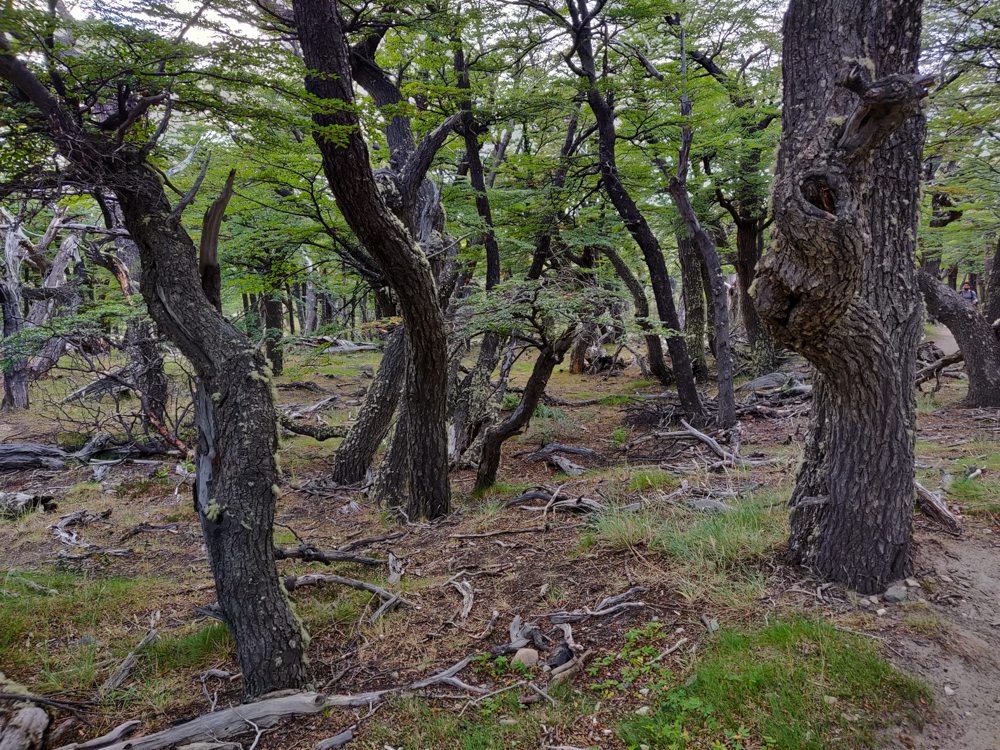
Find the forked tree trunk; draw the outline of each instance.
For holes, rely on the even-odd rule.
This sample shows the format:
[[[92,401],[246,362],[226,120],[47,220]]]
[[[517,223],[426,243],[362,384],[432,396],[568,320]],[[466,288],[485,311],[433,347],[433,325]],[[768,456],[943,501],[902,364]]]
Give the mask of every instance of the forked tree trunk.
[[[778,341],[803,354],[816,368],[811,425],[803,462],[793,491],[789,558],[864,593],[879,592],[908,571],[913,502],[914,362],[921,317],[914,275],[923,121],[917,114],[929,81],[915,75],[920,46],[920,0],[898,0],[889,7],[866,0],[792,0],[784,24],[782,135],[772,199],[775,215],[772,248],[762,261],[755,286],[757,310]]]
[[[969,388],[964,404],[970,407],[1000,407],[1000,340],[991,324],[972,305],[927,272],[921,270],[916,278],[930,314],[942,322],[952,333],[963,355],[969,380]]]
[[[405,343],[405,333],[401,326],[397,328],[390,336],[381,361],[356,421],[335,452],[331,474],[332,481],[342,485],[353,485],[364,481],[377,451],[388,432],[397,406],[404,378],[406,358]]]
[[[483,442],[482,455],[477,472],[475,488],[479,490],[486,489],[495,483],[500,464],[502,446],[505,441],[517,434],[528,425],[540,401],[552,372],[555,366],[560,363],[572,344],[576,331],[575,326],[571,326],[557,339],[540,351],[525,387],[519,404],[507,418],[489,428]]]
[[[447,393],[447,337],[431,265],[417,243],[419,226],[415,220],[405,225],[388,206],[372,172],[368,150],[362,136],[355,102],[348,44],[337,7],[323,0],[298,0],[293,9],[307,69],[306,88],[319,104],[312,117],[318,127],[313,136],[321,153],[328,182],[346,222],[377,263],[384,277],[395,293],[405,322],[409,363],[406,376],[407,428],[415,460],[411,461],[409,488],[411,504],[422,517],[433,518],[449,513],[450,507],[446,429]],[[418,175],[420,179],[403,179],[397,184],[401,215],[407,216],[417,201],[428,165],[454,123],[451,118],[426,137],[401,168],[404,174]],[[337,139],[326,136],[332,131],[339,133]]]

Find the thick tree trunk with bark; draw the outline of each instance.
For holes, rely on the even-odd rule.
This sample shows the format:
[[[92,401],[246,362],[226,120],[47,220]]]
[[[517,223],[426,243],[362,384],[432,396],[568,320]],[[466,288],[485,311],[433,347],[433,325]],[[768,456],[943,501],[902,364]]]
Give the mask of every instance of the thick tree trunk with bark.
[[[985,282],[984,298],[981,304],[986,320],[991,326],[1000,319],[1000,240],[998,240],[995,248],[993,257],[988,266]]]
[[[404,378],[406,359],[404,330],[400,326],[390,336],[380,364],[355,423],[337,449],[333,459],[331,477],[337,484],[352,485],[364,481],[376,453],[390,428],[393,415],[396,410]]]
[[[916,277],[929,312],[951,331],[963,355],[969,380],[969,388],[964,404],[970,407],[1000,407],[1000,341],[994,328],[972,305],[927,272],[921,270]]]
[[[318,128],[313,134],[321,153],[328,183],[349,226],[374,259],[396,295],[404,318],[409,356],[406,391],[409,437],[416,460],[411,461],[409,489],[412,503],[423,517],[434,518],[450,512],[450,494],[445,426],[447,402],[447,338],[431,265],[415,240],[421,233],[413,222],[408,228],[390,209],[387,200],[400,203],[399,213],[409,215],[423,185],[423,176],[438,145],[455,121],[447,121],[409,157],[402,169],[420,179],[401,179],[396,186],[380,189],[373,174],[356,109],[348,46],[337,7],[322,0],[301,0],[294,5],[295,18],[307,68],[306,88],[320,104],[312,117]],[[327,137],[332,130],[338,137]]]
[[[920,33],[920,0],[901,0],[889,8],[863,0],[792,0],[784,24],[782,136],[772,200],[775,213],[772,248],[762,261],[755,286],[757,310],[778,341],[803,354],[816,368],[811,429],[793,496],[789,558],[866,594],[880,591],[908,571],[913,500],[914,356],[920,325],[919,299],[914,278],[920,160],[924,129],[918,106],[930,82],[916,75]]]
[[[306,653],[309,638],[278,580],[273,549],[273,523],[278,474],[276,419],[268,370],[249,340],[219,314],[202,292],[194,245],[179,221],[183,204],[172,210],[157,174],[147,165],[144,151],[80,129],[74,118],[14,54],[0,33],[0,76],[21,90],[41,113],[60,154],[94,184],[106,185],[117,196],[130,236],[138,247],[144,272],[141,288],[149,313],[190,361],[199,377],[196,412],[200,440],[196,458],[196,500],[219,601],[235,638],[245,698],[285,688],[303,688],[308,681]]]
[[[483,444],[482,455],[477,472],[475,489],[480,490],[490,487],[495,483],[500,464],[502,446],[505,441],[517,434],[528,425],[540,401],[555,366],[560,363],[572,344],[576,333],[576,327],[572,326],[559,337],[540,351],[525,387],[519,404],[507,418],[491,427],[487,432]]]
[[[676,236],[682,277],[682,295],[684,303],[685,317],[684,330],[687,346],[691,356],[692,366],[695,379],[701,382],[707,381],[709,377],[705,343],[706,327],[706,301],[698,249],[690,235],[685,232],[678,232]]]

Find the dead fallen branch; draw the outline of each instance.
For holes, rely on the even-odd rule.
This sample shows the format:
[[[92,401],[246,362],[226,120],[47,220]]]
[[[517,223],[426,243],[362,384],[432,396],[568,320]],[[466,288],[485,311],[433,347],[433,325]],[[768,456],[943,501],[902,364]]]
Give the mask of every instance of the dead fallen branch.
[[[948,355],[937,360],[922,368],[916,373],[915,386],[919,388],[923,383],[936,378],[943,369],[951,365],[964,361],[964,357],[961,351],[956,351],[954,354]]]
[[[144,649],[158,640],[158,632],[154,627],[125,658],[101,686],[98,692],[99,697],[103,697],[120,687],[131,675],[138,664],[138,656]]]
[[[585,472],[586,468],[573,462],[566,458],[555,454],[552,454],[547,457],[547,462],[557,468],[568,476],[579,476]]]
[[[625,601],[635,594],[646,591],[646,587],[636,586],[621,594],[603,599],[593,610],[586,606],[582,611],[569,612],[563,611],[545,615],[554,625],[584,621],[593,617],[603,617],[617,614],[628,609],[646,607],[645,603],[640,601],[636,602]]]
[[[919,506],[925,514],[951,534],[958,536],[962,533],[961,527],[957,519],[947,507],[940,494],[932,493],[918,482],[915,482],[916,495]]]
[[[449,539],[470,539],[491,537],[501,535],[523,533],[545,533],[555,531],[567,530],[581,527],[586,524],[580,523],[557,527],[551,527],[547,524],[539,527],[535,527],[503,530],[477,534],[461,534],[449,535]]]
[[[560,667],[552,670],[551,677],[547,687],[549,691],[561,684],[571,680],[579,674],[583,672],[586,663],[593,653],[593,649],[589,649],[585,652],[575,657],[570,661]]]
[[[284,586],[289,593],[300,587],[325,583],[345,586],[377,595],[382,601],[386,602],[398,597],[400,602],[412,607],[412,602],[392,593],[381,587],[367,582],[335,575],[325,574],[307,574],[300,576],[289,576],[284,579]]]
[[[291,559],[300,559],[307,562],[320,562],[328,564],[339,562],[351,562],[369,566],[385,565],[387,561],[378,559],[354,555],[341,549],[325,551],[308,544],[303,544],[296,548],[288,548],[276,547],[274,551],[276,560]]]
[[[350,430],[350,425],[314,425],[298,422],[290,416],[279,412],[278,418],[281,426],[285,429],[293,433],[310,437],[321,442],[333,438],[344,438]]]
[[[463,598],[463,605],[458,617],[463,620],[467,618],[474,604],[474,592],[470,583],[466,580],[460,581],[451,581],[450,585],[456,589]]]

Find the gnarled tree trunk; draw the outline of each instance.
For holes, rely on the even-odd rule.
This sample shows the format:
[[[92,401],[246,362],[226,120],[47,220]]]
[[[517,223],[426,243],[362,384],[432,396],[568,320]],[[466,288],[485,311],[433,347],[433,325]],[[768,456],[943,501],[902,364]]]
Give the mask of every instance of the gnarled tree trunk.
[[[916,112],[930,82],[915,75],[920,39],[920,0],[900,0],[889,7],[861,0],[792,0],[784,24],[782,136],[772,200],[775,214],[772,248],[762,261],[755,286],[757,310],[778,341],[803,354],[816,368],[811,429],[792,500],[789,558],[864,593],[878,592],[908,571],[913,500],[914,356],[920,325],[919,299],[914,277],[920,162],[924,128]]]

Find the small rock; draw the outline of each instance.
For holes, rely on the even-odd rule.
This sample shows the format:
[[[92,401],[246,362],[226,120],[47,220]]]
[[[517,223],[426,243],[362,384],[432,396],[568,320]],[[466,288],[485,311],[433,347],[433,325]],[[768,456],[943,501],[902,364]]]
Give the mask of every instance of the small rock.
[[[945,686],[944,691],[947,696],[951,696],[955,694],[955,690],[948,686]]]
[[[872,604],[869,599],[865,598],[863,598],[858,601],[860,607],[867,608],[868,608],[872,606]]]
[[[946,575],[941,575],[943,576],[940,576],[941,581],[945,583],[953,583],[953,579],[950,577]]]
[[[904,581],[907,587],[916,588],[920,586],[919,582],[913,578],[908,578]]]
[[[878,605],[880,601],[879,597],[874,595],[869,597],[869,602],[873,605]]]
[[[639,750],[650,750],[650,746],[644,744],[640,744],[639,746]]]
[[[517,720],[510,718],[505,717],[498,719],[498,723],[505,726],[512,726],[518,724]]]
[[[908,599],[908,592],[905,585],[896,585],[891,587],[885,592],[884,597],[885,601],[891,603],[897,603],[905,601]]]
[[[823,696],[823,701],[829,705],[833,705],[837,703],[838,699],[836,697],[828,695]]]
[[[643,688],[638,691],[641,695],[645,696],[649,694],[650,690],[649,688]]]
[[[651,710],[649,706],[642,706],[634,712],[636,716],[637,715],[641,716],[645,716],[649,714]]]
[[[876,610],[876,615],[882,617],[880,616],[884,616],[887,614],[888,610],[884,608],[878,608],[880,609]]]
[[[528,648],[520,648],[515,654],[512,660],[512,663],[520,663],[529,668],[534,668],[538,663],[539,659],[539,655],[536,650]]]

